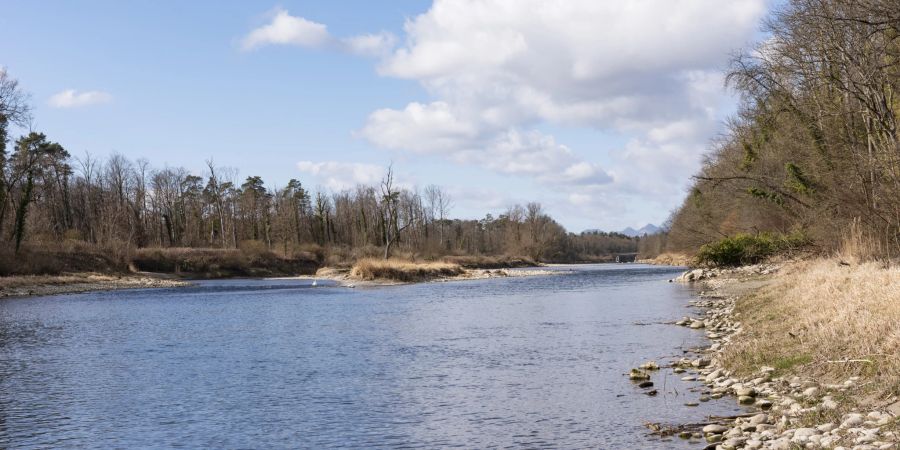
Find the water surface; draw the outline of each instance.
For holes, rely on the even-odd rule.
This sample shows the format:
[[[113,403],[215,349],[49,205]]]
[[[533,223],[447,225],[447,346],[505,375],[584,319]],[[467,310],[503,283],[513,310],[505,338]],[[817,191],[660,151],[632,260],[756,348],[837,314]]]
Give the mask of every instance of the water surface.
[[[694,408],[683,406],[700,395],[665,369],[653,378],[661,395],[647,397],[624,377],[629,369],[651,358],[663,362],[682,355],[682,350],[703,344],[702,333],[661,323],[690,313],[685,307],[694,294],[682,285],[665,282],[680,269],[627,264],[565,267],[560,275],[352,289],[329,286],[310,287],[310,280],[244,280],[204,281],[190,288],[124,291],[0,300],[0,447],[183,448],[459,447],[670,448],[689,444],[647,437],[644,421],[700,422],[705,414],[736,413],[734,400],[713,401]]]

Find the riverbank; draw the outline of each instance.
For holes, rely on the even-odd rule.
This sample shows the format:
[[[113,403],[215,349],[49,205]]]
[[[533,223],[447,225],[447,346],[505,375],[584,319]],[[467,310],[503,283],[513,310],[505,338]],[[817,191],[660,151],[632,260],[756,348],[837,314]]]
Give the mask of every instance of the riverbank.
[[[702,314],[683,318],[675,323],[705,332],[712,344],[701,352],[704,362],[699,369],[689,359],[674,362],[675,367],[691,366],[705,387],[703,395],[716,396],[733,395],[740,404],[751,405],[759,411],[745,416],[701,424],[686,424],[660,429],[687,438],[705,438],[709,448],[770,448],[777,449],[812,448],[895,449],[900,441],[900,375],[900,353],[900,270],[873,263],[851,264],[834,259],[822,259],[720,270],[700,269],[684,273],[677,281],[697,283],[703,290],[692,306],[702,309]]]
[[[13,297],[57,295],[95,291],[148,288],[165,288],[187,286],[187,282],[169,277],[153,274],[111,275],[95,273],[75,273],[77,274],[55,275],[18,276],[0,277],[0,298]]]

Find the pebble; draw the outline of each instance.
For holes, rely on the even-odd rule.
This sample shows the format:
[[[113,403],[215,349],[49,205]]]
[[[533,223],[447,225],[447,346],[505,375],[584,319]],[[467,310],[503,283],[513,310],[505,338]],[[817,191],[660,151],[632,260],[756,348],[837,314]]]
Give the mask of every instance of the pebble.
[[[702,428],[702,432],[709,434],[711,433],[716,434],[721,434],[729,430],[729,428],[722,425],[716,424],[710,424]]]

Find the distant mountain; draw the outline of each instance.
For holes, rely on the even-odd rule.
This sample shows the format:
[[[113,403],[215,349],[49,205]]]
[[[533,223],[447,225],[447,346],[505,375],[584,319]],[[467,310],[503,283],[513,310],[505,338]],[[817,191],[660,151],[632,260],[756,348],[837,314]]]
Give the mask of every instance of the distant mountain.
[[[629,227],[619,232],[622,234],[632,237],[637,237],[645,235],[652,234],[659,232],[660,228],[652,224],[648,224],[643,227],[639,229],[635,230],[633,227]]]

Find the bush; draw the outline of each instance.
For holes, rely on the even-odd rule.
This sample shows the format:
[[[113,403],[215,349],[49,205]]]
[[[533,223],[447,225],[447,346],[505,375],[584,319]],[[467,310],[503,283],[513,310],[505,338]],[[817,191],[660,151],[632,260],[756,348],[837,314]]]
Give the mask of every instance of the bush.
[[[115,248],[108,246],[95,246],[82,242],[68,241],[64,243],[42,244],[27,243],[16,254],[11,246],[0,245],[0,276],[19,275],[57,275],[65,273],[80,272],[122,273],[127,271],[127,263]]]
[[[697,260],[701,265],[718,266],[737,266],[758,263],[774,255],[791,251],[808,245],[808,239],[800,233],[793,233],[789,235],[768,233],[762,233],[755,235],[740,233],[731,237],[727,237],[716,242],[703,245],[697,255]]]

